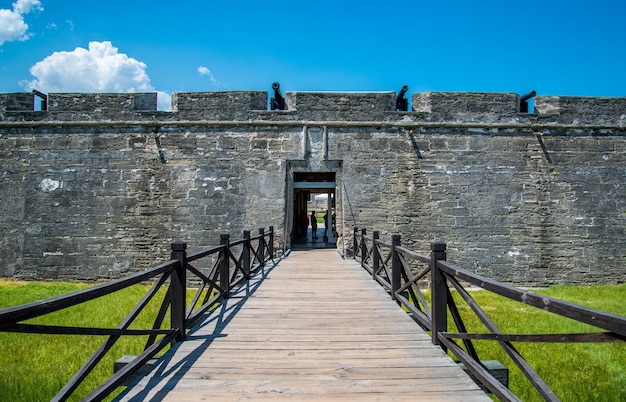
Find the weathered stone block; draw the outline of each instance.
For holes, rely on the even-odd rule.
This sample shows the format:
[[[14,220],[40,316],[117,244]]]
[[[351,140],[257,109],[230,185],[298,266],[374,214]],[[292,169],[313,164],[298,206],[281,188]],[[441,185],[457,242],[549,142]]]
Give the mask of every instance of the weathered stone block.
[[[34,110],[34,94],[30,93],[4,93],[0,95],[0,112],[5,111],[30,111]]]
[[[566,123],[624,124],[626,121],[626,97],[589,97],[567,96],[539,96],[535,98],[535,108],[540,115],[547,115],[556,114],[560,116],[562,121]]]
[[[294,109],[306,119],[321,120],[345,120],[349,121],[370,120],[378,120],[387,112],[395,110],[395,92],[365,93],[337,92],[338,93],[320,92],[286,92],[285,97],[288,109]]]
[[[103,112],[106,114],[118,111],[130,111],[153,110],[157,109],[157,93],[94,93],[90,94],[80,93],[50,93],[48,96],[48,112],[63,112],[67,111],[76,112]]]
[[[248,112],[252,110],[267,110],[267,92],[243,91],[231,91],[229,92],[214,92],[178,93],[172,94],[172,107],[173,111],[178,112],[185,117],[194,120],[244,120],[248,118]]]
[[[432,120],[456,120],[469,121],[474,120],[481,115],[497,120],[504,118],[509,118],[519,112],[519,106],[520,98],[518,94],[496,93],[469,93],[447,92],[428,92],[424,93],[414,94],[412,97],[413,111],[418,112],[430,113]]]

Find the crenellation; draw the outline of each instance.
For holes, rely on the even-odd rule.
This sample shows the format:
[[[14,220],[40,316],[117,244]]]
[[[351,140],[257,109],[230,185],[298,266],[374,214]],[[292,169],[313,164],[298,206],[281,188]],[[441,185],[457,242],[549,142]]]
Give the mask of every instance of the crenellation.
[[[285,92],[286,110],[268,110],[269,93],[262,91],[224,91],[220,92],[180,92],[172,94],[172,112],[157,111],[157,93],[53,93],[46,95],[47,109],[35,110],[35,95],[31,93],[14,93],[0,94],[0,121],[25,122],[38,122],[71,121],[75,122],[130,121],[153,121],[167,123],[181,121],[274,121],[278,122],[301,121],[387,122],[391,123],[414,122],[442,122],[524,125],[541,124],[595,125],[601,126],[612,125],[626,126],[626,98],[592,97],[535,96],[530,113],[520,113],[520,95],[513,93],[483,93],[429,92],[412,94],[412,112],[395,112],[396,92]]]
[[[559,121],[566,124],[594,124],[599,125],[610,124],[626,126],[626,97],[587,97],[565,96],[539,96],[535,98],[535,108],[538,115],[543,116],[551,116],[555,115],[559,116]]]
[[[35,96],[31,93],[0,93],[0,112],[7,111],[30,111],[34,110],[34,102]]]
[[[396,96],[394,92],[367,93],[357,92],[287,92],[285,97],[288,110],[296,110],[303,120],[316,120],[373,121],[384,120],[388,112],[394,111]]]
[[[497,121],[510,120],[518,115],[519,111],[520,99],[519,95],[512,93],[469,93],[447,92],[427,92],[412,95],[413,111],[418,112],[428,113],[430,121],[443,121],[448,120],[469,122],[478,120]]]
[[[181,119],[198,120],[249,120],[249,111],[260,110],[267,110],[268,100],[268,96],[267,92],[255,91],[230,91],[226,92],[196,92],[192,93],[184,92],[180,92],[172,94],[172,112],[178,112]]]
[[[122,111],[151,111],[157,109],[157,93],[50,93],[47,97],[48,111],[53,113],[58,112],[81,112],[85,113],[94,112],[103,114]]]

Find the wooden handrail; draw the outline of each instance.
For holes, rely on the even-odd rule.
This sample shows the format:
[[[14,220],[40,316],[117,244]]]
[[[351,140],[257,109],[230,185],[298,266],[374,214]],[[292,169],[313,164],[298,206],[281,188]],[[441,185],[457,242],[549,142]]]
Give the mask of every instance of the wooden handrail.
[[[39,301],[0,310],[0,331],[45,334],[65,334],[99,336],[105,335],[109,337],[52,400],[57,401],[66,401],[83,381],[122,336],[150,335],[143,353],[87,396],[84,400],[101,400],[143,366],[146,362],[169,344],[185,340],[186,332],[202,315],[227,297],[232,289],[242,283],[274,257],[274,230],[271,225],[267,232],[261,227],[258,236],[250,237],[250,231],[244,231],[243,239],[230,242],[228,235],[222,235],[222,244],[194,254],[186,254],[187,242],[172,242],[171,260],[137,273],[86,289]],[[159,278],[145,296],[116,328],[96,328],[29,324],[22,321],[48,314],[108,295],[133,285],[152,280]],[[128,329],[139,314],[169,278],[170,284],[152,329]],[[204,274],[189,263],[218,254],[218,263],[209,274]],[[188,287],[187,273],[200,279],[201,285],[187,308],[187,298]],[[161,329],[168,309],[170,313],[170,322],[166,329]],[[233,247],[241,248],[241,253],[236,256]]]
[[[145,281],[155,277],[161,274],[170,272],[176,266],[176,261],[168,261],[144,271],[136,273],[126,277],[117,279],[94,287],[47,299],[0,310],[0,332],[4,326],[48,314],[59,310],[77,305],[112,293],[125,288]]]
[[[443,261],[438,261],[438,268],[452,276],[476,286],[518,302],[525,304],[584,323],[610,331],[626,337],[626,318],[621,316],[590,308],[547,296],[517,288],[507,284],[501,283],[483,276],[470,272],[450,263]]]
[[[499,344],[546,401],[558,401],[556,395],[509,342],[626,342],[626,317],[590,308],[514,287],[471,272],[446,261],[446,244],[438,242],[431,243],[431,255],[426,256],[402,247],[398,236],[394,234],[392,243],[385,243],[376,236],[368,237],[364,229],[353,228],[354,257],[389,292],[392,298],[408,310],[415,321],[426,329],[432,331],[432,342],[451,352],[492,392],[504,401],[520,400],[483,368],[471,340],[492,340]],[[582,334],[505,334],[500,331],[460,283],[462,281],[521,303],[608,331]],[[491,333],[472,334],[467,332],[450,291],[449,285],[454,287]],[[425,276],[430,272],[431,303],[430,307],[416,283]],[[448,311],[453,318],[459,333],[448,333]],[[373,249],[379,247],[390,251],[386,254],[380,252],[370,253],[366,252],[370,244]],[[419,264],[425,264],[425,268],[416,270],[409,267],[409,260]],[[371,267],[387,266],[389,260],[393,261],[391,271],[382,268],[377,271]],[[462,340],[465,350],[455,343],[454,339]],[[375,262],[372,258],[381,259]]]

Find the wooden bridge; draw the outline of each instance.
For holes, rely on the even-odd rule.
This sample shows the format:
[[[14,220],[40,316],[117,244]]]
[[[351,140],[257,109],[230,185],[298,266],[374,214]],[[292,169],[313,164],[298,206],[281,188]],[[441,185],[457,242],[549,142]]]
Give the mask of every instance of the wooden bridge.
[[[179,343],[162,358],[156,368],[130,388],[120,399],[124,401],[147,400],[190,401],[255,399],[260,400],[409,400],[432,401],[491,401],[488,397],[440,347],[432,344],[431,339],[354,260],[345,260],[334,250],[295,251],[275,266],[267,266],[189,332],[186,342]]]
[[[380,240],[378,231],[367,237],[365,228],[353,233],[354,260],[345,260],[333,249],[295,251],[276,261],[272,226],[267,232],[261,227],[257,237],[244,230],[243,239],[231,241],[229,235],[221,235],[220,245],[189,255],[185,242],[173,242],[170,260],[132,275],[61,296],[0,310],[0,331],[60,335],[107,336],[104,342],[51,400],[67,401],[119,340],[126,337],[147,337],[143,351],[82,399],[86,401],[102,401],[168,346],[173,345],[146,375],[137,379],[116,398],[120,401],[162,400],[232,400],[255,399],[388,400],[487,401],[491,400],[443,350],[451,352],[491,392],[502,401],[521,401],[480,359],[472,341],[482,340],[502,349],[545,401],[560,400],[511,342],[626,342],[626,318],[524,290],[476,274],[446,261],[446,244],[432,242],[429,256],[401,247],[400,235],[391,235],[391,243]],[[564,334],[504,334],[460,282],[476,286],[509,299],[595,327],[599,332]],[[31,320],[111,294],[149,280],[153,285],[116,328],[35,324]],[[469,332],[456,303],[465,303],[485,328],[478,333]],[[152,301],[161,305],[151,328],[137,328],[136,319]],[[423,285],[430,286],[430,298],[422,294]],[[195,294],[190,301],[187,296],[192,289]],[[452,298],[452,289],[461,300]],[[447,325],[449,315],[454,325]]]

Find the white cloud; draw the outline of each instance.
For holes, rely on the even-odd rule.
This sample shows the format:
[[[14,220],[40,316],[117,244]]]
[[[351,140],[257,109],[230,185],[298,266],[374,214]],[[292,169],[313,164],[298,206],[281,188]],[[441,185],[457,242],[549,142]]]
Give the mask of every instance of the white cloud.
[[[122,53],[119,53],[117,48],[112,46],[111,42],[89,42],[89,50],[79,47],[70,52],[66,51],[55,52],[30,68],[30,73],[37,79],[21,84],[27,89],[37,89],[48,92],[140,92],[153,90],[147,73],[145,64]]]
[[[200,66],[197,70],[200,75],[207,76],[210,78],[211,82],[216,83],[218,83],[217,82],[212,73],[208,68],[204,66]]]
[[[30,68],[30,72],[36,79],[19,83],[27,90],[36,89],[45,92],[156,92],[146,71],[146,64],[119,52],[109,41],[99,42],[89,42],[89,49],[79,47],[71,51],[63,51],[55,52]],[[158,92],[159,110],[169,110],[171,106],[171,96],[164,92]]]
[[[14,4],[13,2],[14,11],[21,14],[25,14],[30,12],[36,10],[42,11],[43,9],[40,0],[17,0]]]
[[[23,41],[27,40],[32,35],[28,33],[28,26],[24,20],[24,15],[29,13],[32,11],[42,11],[43,8],[39,0],[18,0],[13,3],[13,9],[0,9],[0,46],[5,42],[18,40]]]

